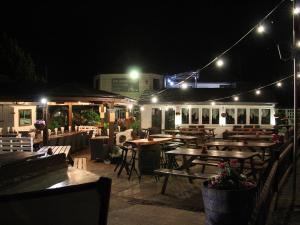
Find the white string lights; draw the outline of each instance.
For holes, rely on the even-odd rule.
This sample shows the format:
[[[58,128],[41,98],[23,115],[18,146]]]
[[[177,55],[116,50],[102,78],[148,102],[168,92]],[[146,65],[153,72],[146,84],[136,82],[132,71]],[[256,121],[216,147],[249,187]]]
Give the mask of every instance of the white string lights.
[[[250,34],[254,31],[255,31],[259,34],[263,34],[264,33],[266,29],[264,25],[265,20],[271,16],[286,0],[282,0],[267,14],[255,25],[246,33],[232,45],[227,49],[225,50],[212,60],[210,61],[199,69],[193,72],[187,77],[183,80],[179,82],[176,84],[172,81],[173,85],[171,86],[176,86],[180,87],[184,89],[188,88],[186,81],[193,77],[195,73],[198,73],[208,67],[212,64],[215,63],[215,64],[218,68],[222,68],[224,65],[224,61],[222,57],[236,46]],[[275,84],[282,86],[282,84],[277,84],[281,81],[291,77],[292,76],[289,76],[284,78],[279,81],[273,82],[263,87],[257,88],[253,90],[249,90],[251,91],[255,91],[256,96],[261,94],[261,89]],[[170,88],[166,88],[158,92],[151,96],[151,101],[152,103],[156,103],[159,101],[158,96]],[[241,93],[240,93],[233,96],[229,96],[220,99],[224,99],[225,99],[229,97],[234,99],[234,101],[239,101],[239,97],[237,97],[245,92]],[[293,14],[298,15],[300,14],[300,8],[296,6],[293,10]],[[300,47],[300,40],[298,44],[298,41],[295,45]],[[221,100],[217,99],[213,101]],[[245,91],[248,92],[250,91]]]

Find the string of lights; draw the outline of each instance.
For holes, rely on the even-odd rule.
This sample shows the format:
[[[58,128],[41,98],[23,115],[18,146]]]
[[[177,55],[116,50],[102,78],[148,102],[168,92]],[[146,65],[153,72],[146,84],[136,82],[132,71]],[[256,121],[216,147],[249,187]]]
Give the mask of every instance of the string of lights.
[[[214,63],[215,63],[217,67],[222,67],[224,64],[224,60],[223,62],[222,57],[235,47],[249,35],[250,35],[255,29],[257,33],[261,34],[265,32],[265,28],[263,24],[264,24],[265,20],[269,18],[286,0],[281,0],[275,7],[274,6],[270,12],[269,12],[257,23],[247,32],[240,38],[228,48],[222,52],[216,57],[197,70],[193,72],[188,72],[191,74],[181,81],[175,84],[173,84],[173,86],[177,86],[182,88],[183,89],[189,88],[186,82],[186,81],[195,76],[195,74],[199,74],[200,72],[208,67]],[[158,96],[162,93],[169,89],[170,88],[165,88],[149,96],[151,96],[152,97],[151,102],[153,103],[157,103],[158,101]],[[289,76],[280,80],[266,85],[267,86],[270,86],[274,84],[289,78],[291,77]],[[293,11],[294,14],[300,14],[300,8],[294,8]],[[243,93],[239,93],[235,95],[234,95],[236,101],[238,101],[238,96],[242,94]],[[234,96],[226,96],[228,97],[213,100],[215,101],[220,100],[232,97]],[[256,89],[258,94],[261,89],[265,87],[265,86]],[[185,73],[180,73],[177,75],[183,74]],[[254,90],[250,90],[249,92],[253,91]],[[300,47],[300,42],[299,45]]]

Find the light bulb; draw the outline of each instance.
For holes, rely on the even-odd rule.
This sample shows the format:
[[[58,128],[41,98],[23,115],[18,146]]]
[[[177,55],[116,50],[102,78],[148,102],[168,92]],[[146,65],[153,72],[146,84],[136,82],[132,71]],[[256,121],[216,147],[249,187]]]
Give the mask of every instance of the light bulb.
[[[261,91],[259,90],[257,90],[255,91],[256,95],[260,95],[261,93]]]
[[[140,109],[140,111],[144,111],[144,106],[141,106]]]
[[[236,95],[234,98],[234,101],[238,101],[239,99],[238,95],[237,97]]]
[[[222,67],[224,65],[224,61],[222,59],[218,59],[216,62],[216,66],[218,67]]]
[[[277,87],[282,87],[282,83],[281,82],[277,82],[276,86],[277,84]]]
[[[293,14],[295,15],[299,15],[300,13],[300,7],[295,7],[293,10]]]
[[[211,101],[211,105],[214,106],[215,104],[214,100],[212,103]]]
[[[157,103],[158,100],[157,97],[153,96],[155,97],[152,97],[151,102],[153,103]]]
[[[182,83],[181,86],[182,89],[187,89],[188,86],[187,83]]]
[[[257,28],[257,32],[260,33],[260,34],[265,32],[265,27],[263,25],[259,25]]]

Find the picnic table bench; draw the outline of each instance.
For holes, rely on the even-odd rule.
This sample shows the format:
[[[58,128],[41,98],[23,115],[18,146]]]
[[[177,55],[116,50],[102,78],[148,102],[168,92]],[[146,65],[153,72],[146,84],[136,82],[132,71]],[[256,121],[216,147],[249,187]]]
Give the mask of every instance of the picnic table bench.
[[[60,154],[64,153],[66,157],[69,164],[74,165],[74,162],[70,154],[70,152],[71,146],[45,146],[43,147],[37,151],[38,153],[54,155]]]
[[[167,186],[168,180],[171,175],[173,176],[177,176],[190,178],[195,179],[208,179],[216,175],[216,174],[201,173],[197,172],[193,172],[181,170],[172,169],[162,168],[163,169],[159,169],[155,170],[155,173],[160,174],[165,176],[164,182],[162,187],[161,194],[164,194]]]
[[[0,137],[0,151],[29,151],[33,152],[33,139],[30,137]]]

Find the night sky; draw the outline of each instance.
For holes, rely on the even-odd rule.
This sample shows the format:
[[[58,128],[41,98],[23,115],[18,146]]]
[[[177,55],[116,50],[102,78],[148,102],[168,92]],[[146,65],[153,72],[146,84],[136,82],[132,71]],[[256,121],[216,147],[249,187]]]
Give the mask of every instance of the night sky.
[[[255,1],[223,1],[211,0],[209,1],[183,1],[176,3],[169,1],[162,3],[140,1],[139,3],[119,3],[115,0],[110,4],[105,4],[100,1],[96,3],[65,3],[59,2],[29,4],[26,0],[21,3],[12,3],[1,7],[0,20],[0,26],[9,36],[17,40],[19,45],[31,54],[36,64],[41,68],[47,68],[49,82],[77,81],[92,85],[92,76],[98,73],[125,73],[129,66],[139,66],[143,72],[149,72],[161,74],[170,74],[196,70],[204,65],[235,42],[273,8],[281,0]],[[279,60],[276,44],[280,45],[283,56],[288,57],[290,53],[291,43],[291,1],[287,0],[266,22],[267,32],[261,36],[254,32],[225,56],[226,67],[220,70],[212,66],[200,73],[200,79],[204,81],[249,81],[263,84],[288,75],[292,73],[292,60],[286,62]]]

